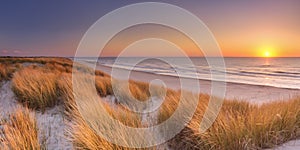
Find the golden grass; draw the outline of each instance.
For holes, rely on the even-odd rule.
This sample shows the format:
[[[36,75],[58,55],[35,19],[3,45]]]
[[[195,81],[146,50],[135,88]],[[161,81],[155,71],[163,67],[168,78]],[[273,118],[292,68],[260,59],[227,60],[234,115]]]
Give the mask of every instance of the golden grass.
[[[161,106],[159,110],[158,122],[161,123],[165,121],[169,118],[171,117],[171,116],[177,108],[180,98],[180,93],[181,92],[177,91],[168,90],[168,91],[164,100],[164,101]]]
[[[74,115],[73,111],[72,117],[74,121],[72,125],[68,127],[71,135],[71,139],[73,142],[76,149],[88,149],[92,150],[103,149],[131,149],[117,145],[105,140],[105,139],[95,132],[80,115]],[[107,104],[103,104],[106,110],[112,117],[118,120],[128,126],[135,127],[140,127],[142,126],[138,117],[135,115],[126,111],[120,107],[114,107],[112,110],[112,107]],[[118,138],[123,138],[123,142],[127,142],[127,138],[131,138],[129,134],[123,130],[118,130],[112,127],[108,120],[100,115],[100,116],[96,119],[101,121],[104,125],[100,125],[102,129],[98,129],[105,132],[109,137],[113,138],[117,138],[116,136],[120,137]],[[133,135],[141,138],[145,138],[141,135]],[[98,114],[98,113],[94,111],[94,113]],[[76,107],[78,106],[74,106],[72,107]],[[101,108],[99,107],[99,109],[103,109]],[[127,143],[128,145],[131,143]]]
[[[210,128],[205,133],[199,133],[200,121],[203,118],[204,110],[206,104],[200,104],[194,117],[187,127],[178,135],[172,140],[169,142],[177,149],[255,149],[270,148],[296,138],[300,136],[300,98],[283,102],[274,102],[265,104],[261,106],[252,105],[246,102],[234,101],[225,101],[221,110],[216,120]]]
[[[118,101],[122,103],[126,103],[130,100],[146,101],[147,100],[150,98],[149,85],[148,83],[132,81],[130,80],[127,85],[127,81],[118,80],[114,79],[113,81],[112,79],[112,84],[116,85],[115,86],[115,88],[113,92],[115,92],[114,95],[118,95]],[[134,107],[133,105],[132,107]]]
[[[89,121],[90,125],[82,118],[82,115],[93,120],[97,120],[103,123],[101,126],[93,126],[100,129],[100,131],[104,131],[110,137],[114,135],[113,133],[117,133],[120,138],[126,143],[126,137],[129,138],[131,134],[128,133],[121,129],[118,130],[112,127],[110,123],[100,110],[104,109],[111,117],[119,121],[124,125],[136,128],[142,127],[141,121],[138,115],[128,111],[122,107],[116,104],[114,107],[104,102],[102,108],[100,105],[101,101],[100,97],[93,95],[91,87],[85,87],[83,82],[83,88],[77,93],[70,93],[72,90],[72,85],[71,76],[65,73],[58,82],[58,87],[60,88],[61,94],[65,101],[66,113],[73,121],[69,128],[70,135],[76,149],[92,149],[90,150],[99,149],[130,149],[125,147],[119,146],[109,142],[102,137],[97,134],[90,126],[92,123],[92,126],[100,123],[90,122]],[[77,104],[74,100],[75,97],[84,99],[79,100],[80,106],[84,106],[84,113],[91,112],[87,114],[80,114],[78,108]],[[82,81],[88,81],[93,76],[83,76],[80,78],[86,78]],[[143,138],[142,134],[140,135],[135,135],[135,138]],[[106,89],[105,87],[101,90]],[[131,143],[127,143],[128,145]]]
[[[74,72],[79,73],[92,75],[97,74],[96,78],[97,78],[96,86],[101,96],[105,96],[109,94],[112,94],[112,90],[108,90],[111,89],[110,82],[107,75],[98,71],[97,70],[94,74],[91,69],[79,64],[73,65],[71,60],[62,58],[0,58],[0,62],[5,60],[6,64],[13,63],[24,63],[29,62],[29,65],[18,70],[14,75],[12,81],[12,86],[13,90],[17,97],[18,101],[19,101],[31,108],[36,109],[44,110],[48,107],[52,107],[59,102],[59,91],[57,91],[57,77],[65,73],[71,75],[73,66],[75,67]],[[101,79],[101,82],[97,81]],[[104,87],[106,89],[100,89]],[[1,65],[0,68],[1,71]]]
[[[36,64],[43,65],[44,67],[44,69],[50,70],[56,73],[72,73],[73,70],[71,69],[74,69],[74,72],[88,73],[92,75],[101,76],[108,76],[108,75],[102,72],[97,70],[94,72],[89,68],[77,63],[74,63],[71,59],[59,57],[0,57],[0,63],[3,64],[3,63],[8,64],[24,64],[22,63]]]
[[[130,94],[136,99],[142,101],[148,100],[150,96],[149,88],[149,84],[148,83],[133,81],[129,81],[129,86]]]
[[[0,66],[0,81],[7,80],[11,79],[12,76],[15,71],[19,68],[21,68],[21,64],[17,63],[18,64],[13,64],[1,63]]]
[[[55,63],[46,63],[45,65],[45,69],[53,71],[57,73],[62,73],[64,72],[68,73],[72,73],[72,68],[71,64],[70,66],[64,66],[58,63],[54,62]]]
[[[53,73],[49,72],[45,72],[41,69],[37,68],[38,69],[32,69],[31,67],[27,67],[15,73],[13,78],[12,81],[12,88],[16,96],[18,101],[26,105],[31,108],[45,110],[46,107],[50,107],[55,105],[58,101],[58,96],[56,83],[57,77],[57,75]]]
[[[110,77],[102,76],[96,76],[95,79],[95,83],[96,89],[99,95],[103,97],[107,96],[108,95],[113,95],[113,91],[111,82],[111,78]]]
[[[36,63],[41,64],[52,63],[56,63],[60,64],[64,66],[70,66],[74,63],[69,59],[68,58],[52,57],[0,57],[0,62],[3,63],[11,64],[22,63]]]
[[[38,150],[42,148],[39,142],[38,137],[38,130],[37,126],[36,121],[33,114],[27,109],[18,108],[14,113],[10,114],[9,118],[3,122],[2,127],[3,125],[3,134],[4,136],[0,145],[1,150],[2,149],[27,150]]]

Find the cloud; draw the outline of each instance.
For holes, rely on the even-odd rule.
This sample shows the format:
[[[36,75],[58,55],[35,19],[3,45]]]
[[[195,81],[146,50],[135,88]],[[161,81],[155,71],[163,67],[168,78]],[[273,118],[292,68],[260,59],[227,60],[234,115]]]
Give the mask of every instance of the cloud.
[[[8,54],[10,52],[7,50],[1,50],[0,54],[1,53],[2,54]]]
[[[13,50],[14,55],[15,54],[19,54],[24,53],[22,51],[18,50]]]
[[[22,50],[10,49],[2,49],[4,50],[0,50],[0,55],[5,56],[20,56],[26,54],[26,51]]]

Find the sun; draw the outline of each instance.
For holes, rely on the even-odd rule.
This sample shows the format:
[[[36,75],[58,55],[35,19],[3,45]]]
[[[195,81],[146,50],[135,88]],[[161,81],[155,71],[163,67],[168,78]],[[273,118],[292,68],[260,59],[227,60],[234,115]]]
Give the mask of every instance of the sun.
[[[264,58],[276,57],[277,55],[276,51],[278,50],[273,46],[260,46],[262,47],[258,48],[257,53],[258,51],[257,55],[258,53],[259,57],[266,57]]]
[[[271,52],[269,51],[265,51],[264,53],[264,57],[271,57]]]

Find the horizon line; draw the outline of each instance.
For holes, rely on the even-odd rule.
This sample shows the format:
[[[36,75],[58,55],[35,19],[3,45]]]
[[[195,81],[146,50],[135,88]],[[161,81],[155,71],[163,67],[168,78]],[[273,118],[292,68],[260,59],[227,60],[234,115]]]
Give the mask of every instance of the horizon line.
[[[251,56],[222,56],[224,57],[216,56],[187,56],[190,58],[207,58],[205,57],[212,58],[267,58],[265,59],[270,58],[300,58],[300,56],[281,56],[269,57]],[[35,57],[51,57],[68,58],[77,58],[74,56],[64,56],[46,55],[35,56],[33,55],[31,55],[26,56],[0,56],[1,57],[13,57],[18,58]],[[133,57],[137,58],[154,57],[171,58],[181,58],[184,56],[123,56],[120,58],[133,58]],[[101,56],[97,58],[116,58],[119,56]],[[89,58],[95,58],[95,56],[79,56],[81,57],[76,57],[78,58],[82,57]]]

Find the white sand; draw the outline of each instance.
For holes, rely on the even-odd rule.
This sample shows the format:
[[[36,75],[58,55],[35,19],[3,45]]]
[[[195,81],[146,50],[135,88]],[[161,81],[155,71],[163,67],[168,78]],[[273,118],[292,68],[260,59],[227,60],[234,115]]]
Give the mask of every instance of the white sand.
[[[300,150],[300,139],[296,140],[293,140],[286,143],[282,145],[275,148],[273,149],[278,150]]]
[[[9,113],[14,112],[14,110],[18,107],[22,107],[15,99],[13,91],[11,89],[11,82],[5,82],[7,81],[0,83],[1,86],[0,91],[0,113],[1,117],[4,117],[8,115]]]
[[[53,108],[48,110],[47,109],[44,113],[38,112],[36,112],[36,117],[39,130],[39,139],[45,142],[47,149],[53,150],[52,149],[58,150],[61,149],[73,149],[73,145],[72,144],[68,139],[66,131],[65,132],[66,127],[66,123],[71,123],[64,119],[63,116],[63,110],[62,106],[57,106]]]

